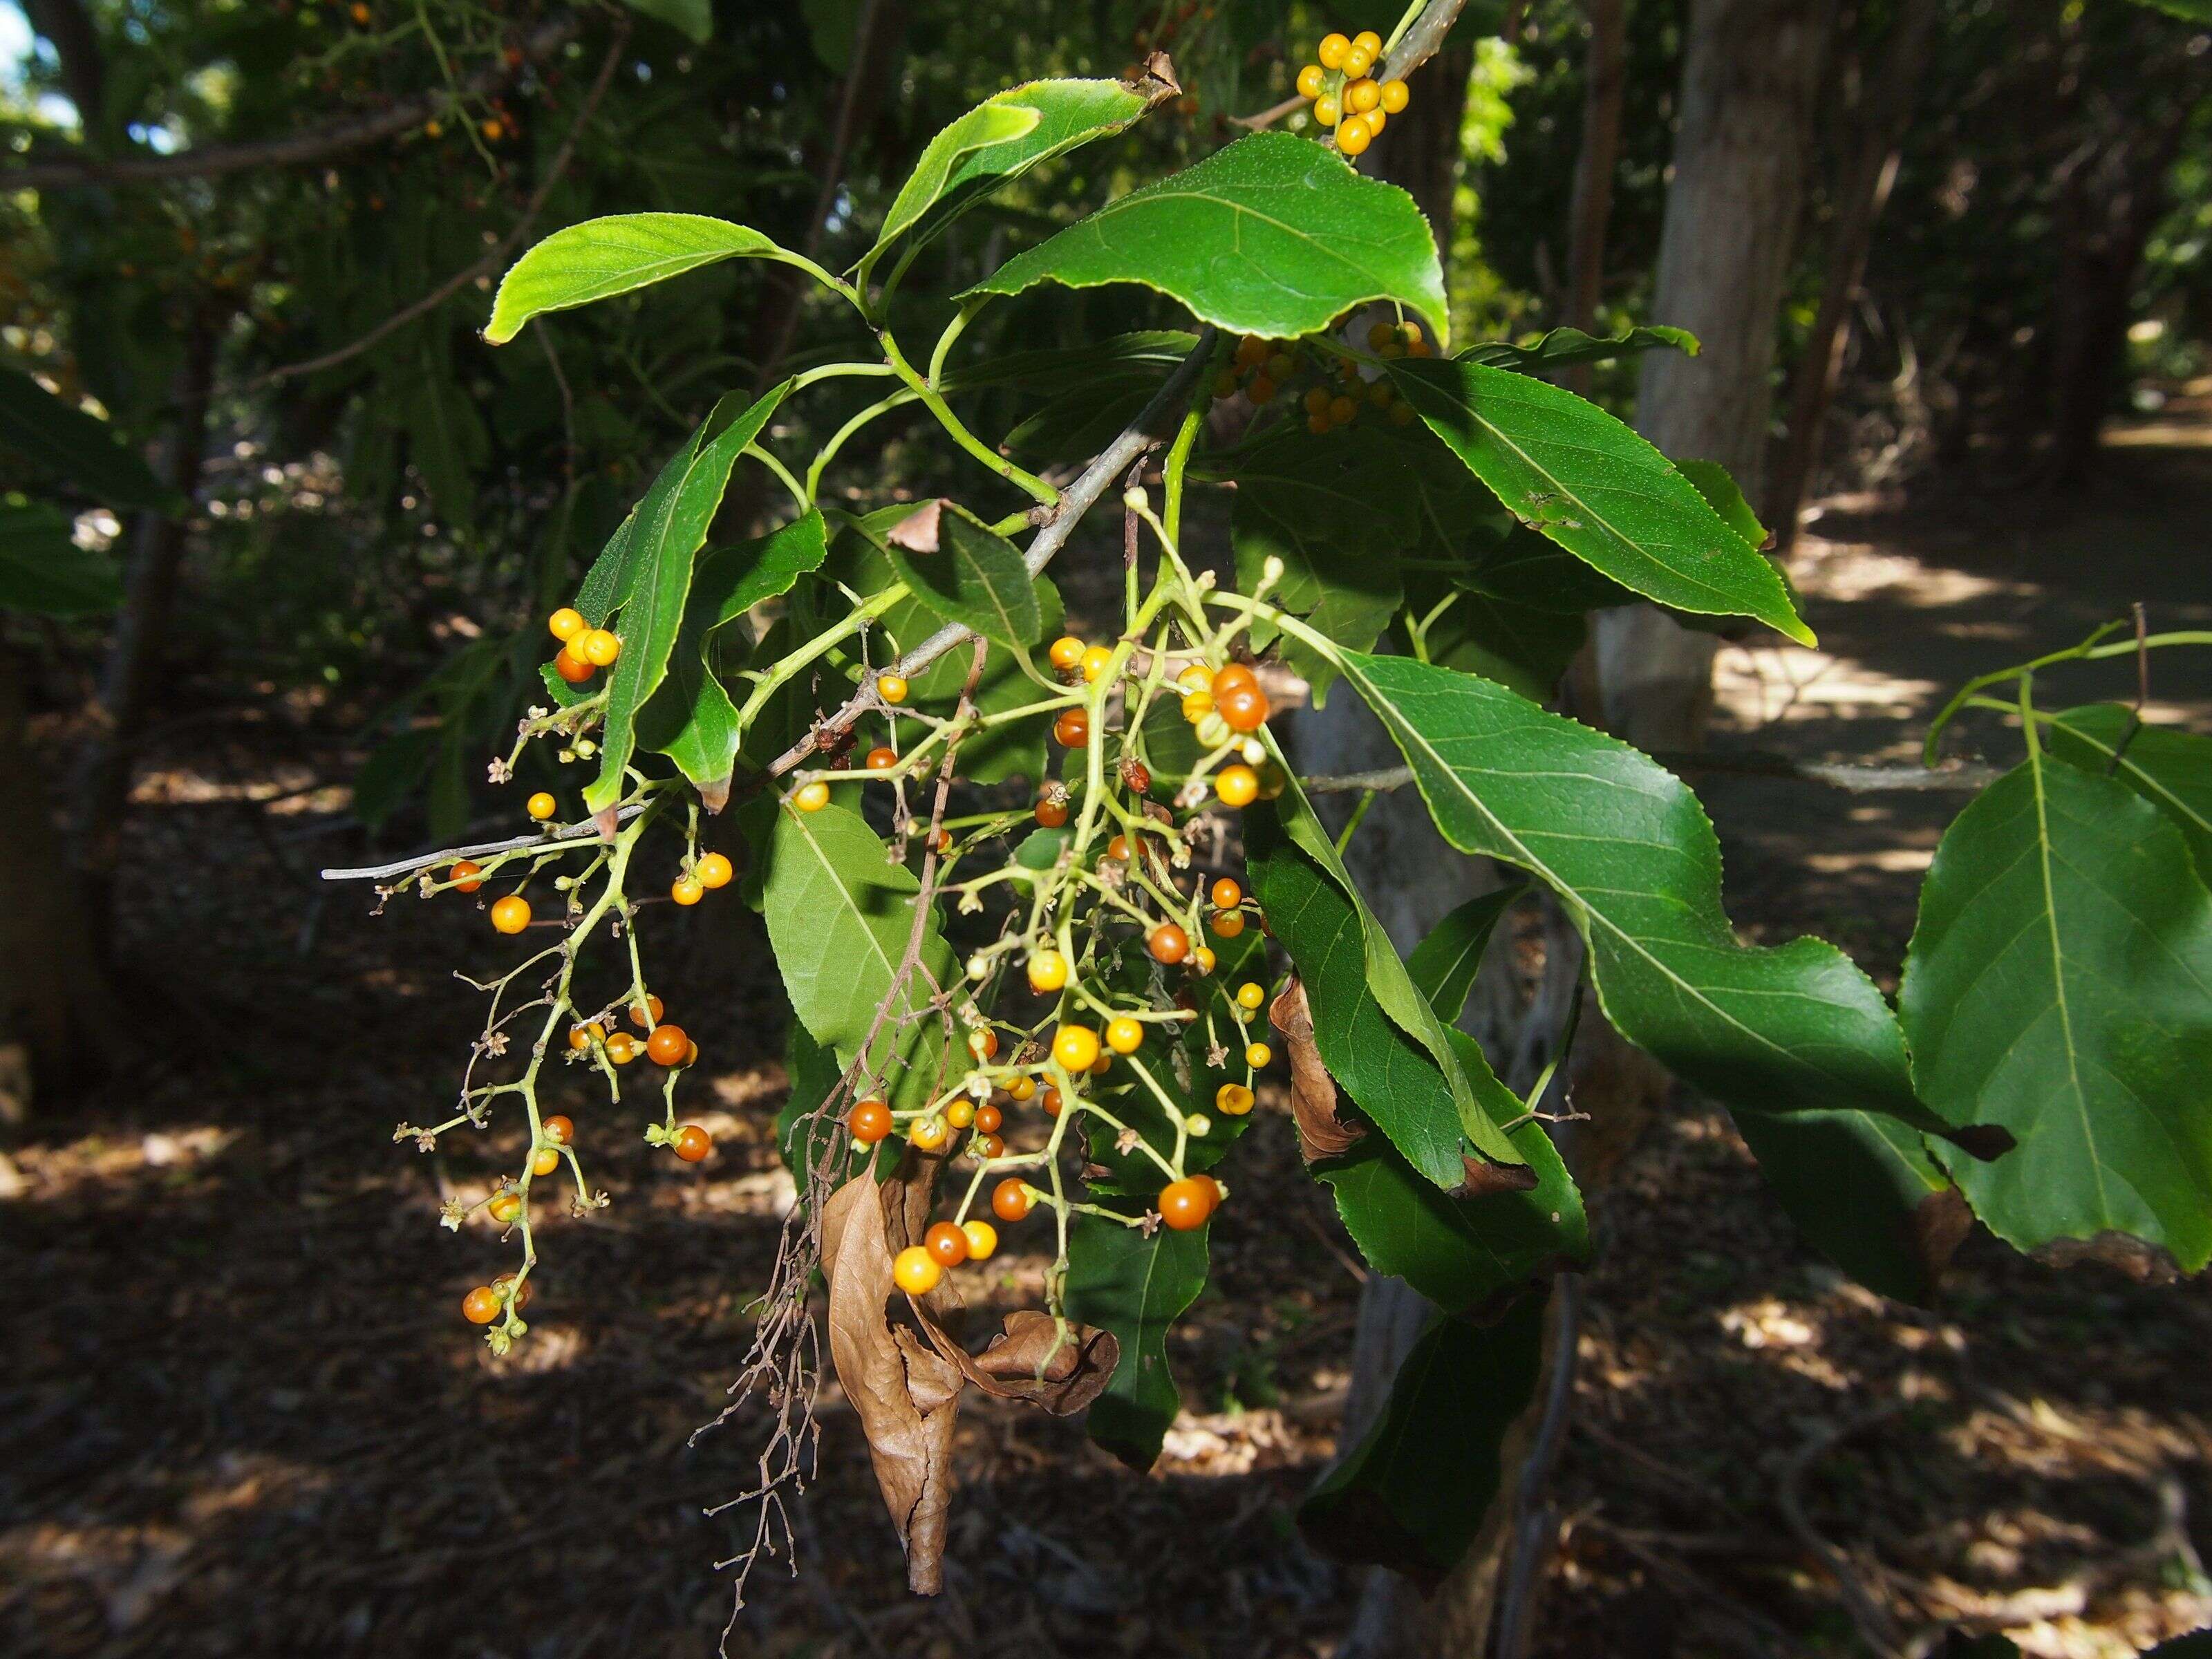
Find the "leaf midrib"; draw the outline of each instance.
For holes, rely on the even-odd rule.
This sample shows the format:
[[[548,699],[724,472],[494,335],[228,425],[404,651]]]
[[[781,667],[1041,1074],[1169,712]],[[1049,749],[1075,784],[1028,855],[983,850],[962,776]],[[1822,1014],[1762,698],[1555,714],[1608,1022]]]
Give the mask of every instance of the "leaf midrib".
[[[2088,1163],[2094,1176],[2100,1218],[2109,1221],[2112,1212],[2106,1184],[2106,1175],[2080,1074],[2080,1066],[2065,980],[2065,957],[2057,917],[2051,843],[2044,777],[2044,757],[2030,728],[2027,763],[2036,812],[2036,858],[2044,895],[2044,909],[2050,945],[2054,996],[2068,1066],[2068,1082],[2076,1109]]]

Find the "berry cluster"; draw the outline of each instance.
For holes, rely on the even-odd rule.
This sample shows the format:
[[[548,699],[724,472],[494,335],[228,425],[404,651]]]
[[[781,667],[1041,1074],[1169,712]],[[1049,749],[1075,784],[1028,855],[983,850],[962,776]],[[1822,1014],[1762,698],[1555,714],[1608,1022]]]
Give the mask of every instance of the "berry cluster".
[[[1399,398],[1388,379],[1364,380],[1355,358],[1340,354],[1317,338],[1305,342],[1273,341],[1247,335],[1238,341],[1229,366],[1217,372],[1212,388],[1217,398],[1227,398],[1241,391],[1255,407],[1265,407],[1286,392],[1297,395],[1309,429],[1318,435],[1351,425],[1367,407],[1381,411],[1393,424],[1404,426],[1416,418],[1413,408]],[[1368,330],[1369,346],[1385,358],[1429,355],[1431,349],[1416,325],[1376,322]]]
[[[552,665],[563,681],[574,686],[583,684],[599,670],[611,666],[618,659],[622,644],[616,635],[604,629],[591,627],[579,611],[566,606],[553,612],[548,622],[549,631],[562,643]]]
[[[1302,67],[1296,80],[1298,94],[1312,102],[1314,118],[1322,126],[1334,129],[1336,145],[1346,155],[1358,156],[1382,132],[1389,116],[1402,112],[1409,102],[1408,88],[1402,80],[1376,81],[1370,76],[1382,54],[1383,42],[1373,31],[1363,31],[1353,38],[1331,32],[1318,45],[1316,61]]]

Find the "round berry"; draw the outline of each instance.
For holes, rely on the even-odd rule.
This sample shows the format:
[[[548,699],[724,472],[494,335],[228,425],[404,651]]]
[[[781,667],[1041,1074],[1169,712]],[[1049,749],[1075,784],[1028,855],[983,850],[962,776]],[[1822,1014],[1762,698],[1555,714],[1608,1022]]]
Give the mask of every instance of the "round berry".
[[[899,1252],[893,1263],[893,1277],[898,1288],[912,1297],[925,1296],[937,1287],[943,1276],[943,1267],[936,1258],[923,1246],[908,1246]]]
[[[1005,1147],[1003,1139],[995,1133],[978,1133],[972,1144],[972,1155],[978,1159],[988,1161],[1004,1156]]]
[[[1035,821],[1042,827],[1049,829],[1062,827],[1067,823],[1070,814],[1069,804],[1064,796],[1048,793],[1039,797],[1034,805]]]
[[[1119,772],[1122,784],[1134,794],[1140,795],[1147,793],[1151,788],[1152,780],[1148,767],[1133,756],[1127,756],[1120,763]]]
[[[557,810],[557,804],[554,796],[549,793],[541,791],[530,795],[526,804],[526,814],[533,819],[542,821],[552,817]]]
[[[610,1060],[618,1066],[627,1065],[633,1060],[640,1051],[641,1045],[627,1032],[617,1031],[606,1038],[605,1046]]]
[[[1371,57],[1380,56],[1382,47],[1382,40],[1379,34],[1370,30],[1364,30],[1352,36],[1352,50],[1364,50]]]
[[[713,1144],[711,1137],[706,1130],[698,1125],[685,1125],[679,1131],[673,1144],[675,1153],[681,1161],[695,1164],[704,1160],[711,1152]]]
[[[937,1263],[946,1268],[959,1266],[968,1259],[967,1237],[957,1224],[945,1220],[929,1226],[924,1236],[923,1247]]]
[[[1152,929],[1147,938],[1147,949],[1154,959],[1166,965],[1175,965],[1184,961],[1190,952],[1190,941],[1188,933],[1176,923],[1164,922]]]
[[[553,665],[557,674],[566,684],[577,684],[589,679],[597,671],[592,664],[566,647],[556,654]]]
[[[1114,1053],[1124,1055],[1133,1054],[1141,1047],[1144,1040],[1143,1024],[1133,1018],[1118,1017],[1110,1021],[1106,1029],[1105,1038],[1107,1045]]]
[[[493,1279],[489,1288],[504,1302],[511,1301],[514,1309],[519,1310],[528,1306],[534,1295],[534,1289],[526,1280],[517,1289],[514,1274],[502,1273]]]
[[[482,866],[471,860],[459,860],[451,867],[450,875],[454,890],[465,893],[473,893],[483,887]]]
[[[987,1027],[969,1032],[967,1040],[967,1045],[971,1054],[979,1060],[988,1060],[995,1057],[1001,1047],[996,1031]]]
[[[1110,839],[1106,855],[1110,860],[1126,862],[1131,857],[1127,836],[1122,834],[1117,834]]]
[[[579,611],[570,607],[562,607],[552,613],[548,620],[548,628],[553,637],[565,643],[586,629],[586,621]]]
[[[1296,85],[1299,95],[1309,100],[1316,99],[1321,95],[1326,85],[1325,72],[1318,64],[1304,65],[1297,75]]]
[[[1409,101],[1409,90],[1405,81],[1395,79],[1382,82],[1380,90],[1380,106],[1383,111],[1393,115],[1401,112],[1407,107]]]
[[[1193,1175],[1170,1182],[1158,1195],[1155,1204],[1165,1224],[1173,1231],[1193,1231],[1205,1224],[1219,1201],[1219,1187],[1208,1176]]]
[[[577,654],[595,667],[607,667],[615,663],[620,654],[621,642],[616,635],[604,629],[593,629],[580,635],[577,644]]]
[[[629,1022],[640,1030],[648,1031],[662,1021],[665,1012],[665,1004],[658,995],[648,993],[642,1005],[633,1005],[629,1011]]]
[[[1265,1068],[1272,1060],[1272,1050],[1266,1042],[1255,1042],[1248,1046],[1245,1054],[1247,1064],[1255,1070]]]
[[[1056,1032],[1052,1044],[1054,1059],[1072,1075],[1086,1071],[1094,1064],[1100,1054],[1100,1040],[1097,1031],[1089,1027],[1074,1024],[1062,1024]]]
[[[1230,1082],[1219,1085],[1215,1098],[1216,1109],[1227,1115],[1237,1116],[1246,1115],[1252,1110],[1255,1098],[1253,1091],[1243,1085]]]
[[[1188,723],[1195,726],[1214,712],[1214,699],[1210,690],[1198,690],[1186,693],[1181,702],[1181,711]]]
[[[1198,971],[1202,974],[1211,974],[1215,969],[1217,958],[1211,948],[1202,945],[1196,947],[1194,954]]]
[[[699,903],[703,897],[705,890],[702,884],[691,877],[680,877],[672,883],[670,892],[672,900],[679,906],[687,907]]]
[[[1341,108],[1339,100],[1334,96],[1323,95],[1316,99],[1313,103],[1313,115],[1316,121],[1323,127],[1336,127],[1341,119]]]
[[[532,1175],[537,1177],[549,1176],[556,1170],[560,1164],[560,1154],[555,1148],[548,1146],[537,1149],[532,1155],[529,1165]]]
[[[889,1107],[880,1100],[870,1098],[857,1103],[848,1115],[848,1126],[854,1139],[863,1146],[872,1146],[883,1140],[890,1133],[894,1124]]]
[[[1364,78],[1348,84],[1344,95],[1344,103],[1352,111],[1363,115],[1376,107],[1381,100],[1380,85],[1370,78]]]
[[[1242,902],[1243,895],[1241,886],[1233,878],[1224,877],[1217,878],[1212,884],[1208,893],[1214,908],[1224,909],[1237,908]]]
[[[1351,40],[1340,33],[1333,32],[1324,36],[1316,49],[1316,58],[1324,69],[1333,70],[1341,69],[1353,46]]]
[[[890,769],[897,764],[898,757],[891,748],[879,745],[871,749],[866,755],[865,763],[867,770],[882,771]]]
[[[478,1286],[470,1291],[464,1298],[462,1309],[465,1318],[471,1322],[481,1325],[490,1323],[500,1316],[502,1310],[500,1297],[489,1286]]]
[[[1079,660],[1079,669],[1085,682],[1094,684],[1105,674],[1112,663],[1115,653],[1105,646],[1094,646],[1086,648]]]
[[[992,1197],[992,1210],[1000,1220],[1009,1223],[1019,1222],[1030,1212],[1034,1200],[1031,1189],[1020,1178],[1010,1176],[1000,1182],[994,1190]]]
[[[1034,1077],[1025,1075],[1016,1078],[1006,1085],[1009,1097],[1017,1103],[1025,1103],[1034,1097],[1037,1085]]]
[[[1053,730],[1054,739],[1063,747],[1072,750],[1083,748],[1088,742],[1090,735],[1089,716],[1080,708],[1071,708],[1061,713],[1056,720]]]
[[[1316,435],[1322,435],[1331,429],[1331,425],[1326,412],[1308,415],[1306,422],[1309,431]]]
[[[1345,118],[1336,125],[1335,140],[1338,149],[1346,156],[1356,156],[1364,153],[1370,145],[1373,135],[1365,116],[1352,115]]]
[[[1058,1117],[1064,1108],[1060,1092],[1056,1086],[1048,1086],[1044,1090],[1041,1103],[1042,1109],[1048,1116]]]
[[[487,1206],[489,1213],[494,1221],[503,1226],[512,1224],[520,1215],[523,1206],[522,1200],[519,1194],[510,1190],[494,1195]]]
[[[595,1039],[604,1042],[606,1034],[604,1026],[597,1022],[573,1025],[568,1037],[572,1049],[580,1052],[587,1051]]]
[[[490,908],[490,920],[495,930],[504,934],[518,934],[528,927],[532,918],[532,908],[528,901],[518,895],[510,895],[496,901]]]
[[[1259,983],[1249,981],[1237,988],[1235,1000],[1240,1006],[1248,1011],[1258,1011],[1265,1000],[1265,991]]]
[[[1254,376],[1246,387],[1246,396],[1255,405],[1262,405],[1272,400],[1279,389],[1277,384],[1271,377],[1263,373]],[[1329,100],[1323,100],[1322,104],[1326,105]],[[1320,109],[1323,105],[1316,105],[1316,110]]]
[[[545,1119],[541,1126],[544,1139],[557,1146],[564,1146],[572,1144],[574,1137],[574,1127],[572,1121],[565,1115],[555,1115]]]
[[[1113,1061],[1113,1057],[1110,1053],[1102,1052],[1090,1067],[1090,1074],[1094,1077],[1103,1076],[1109,1073]]]
[[[949,1137],[949,1126],[942,1116],[931,1115],[916,1121],[908,1129],[908,1140],[913,1146],[922,1152],[933,1152],[943,1146]]]
[[[1176,685],[1187,693],[1194,691],[1210,691],[1213,683],[1212,672],[1202,664],[1193,663],[1182,669],[1176,678]]]
[[[726,886],[733,878],[733,867],[730,860],[720,852],[710,852],[700,857],[695,870],[695,878],[705,888],[714,890]]]
[[[988,1259],[995,1251],[998,1243],[997,1230],[988,1222],[976,1218],[960,1224],[960,1230],[966,1240],[968,1259],[979,1261]]]
[[[1376,53],[1355,44],[1351,52],[1347,53],[1340,67],[1347,80],[1354,80],[1364,76],[1375,64]]]
[[[973,1124],[976,1116],[976,1109],[973,1102],[965,1097],[957,1097],[945,1106],[944,1114],[949,1125],[954,1129],[966,1129]]]
[[[878,677],[876,683],[877,694],[884,702],[892,705],[902,704],[906,699],[909,691],[908,682],[896,674],[885,674]]]
[[[1223,769],[1216,776],[1216,792],[1224,804],[1233,808],[1248,806],[1258,796],[1258,777],[1250,767],[1238,763]]]
[[[800,811],[809,812],[818,811],[829,803],[830,788],[827,783],[817,779],[801,784],[792,796],[794,804]]]
[[[1217,911],[1209,918],[1208,926],[1215,936],[1228,939],[1241,936],[1245,927],[1245,919],[1242,910]]]
[[[1367,344],[1370,349],[1378,350],[1396,338],[1395,325],[1387,321],[1377,321],[1370,325],[1366,334]]]
[[[1048,659],[1054,667],[1064,672],[1074,671],[1082,662],[1086,648],[1081,641],[1072,636],[1063,635],[1054,641],[1048,649]]]
[[[1003,1115],[998,1106],[987,1104],[975,1109],[972,1125],[980,1134],[996,1134],[1002,1126]]]
[[[647,1053],[651,1059],[663,1066],[672,1067],[683,1063],[689,1054],[691,1041],[682,1028],[673,1024],[662,1024],[654,1028],[647,1041]]]
[[[1028,978],[1032,989],[1041,994],[1056,993],[1065,987],[1069,975],[1069,965],[1066,957],[1057,950],[1047,949],[1033,953],[1028,963]]]

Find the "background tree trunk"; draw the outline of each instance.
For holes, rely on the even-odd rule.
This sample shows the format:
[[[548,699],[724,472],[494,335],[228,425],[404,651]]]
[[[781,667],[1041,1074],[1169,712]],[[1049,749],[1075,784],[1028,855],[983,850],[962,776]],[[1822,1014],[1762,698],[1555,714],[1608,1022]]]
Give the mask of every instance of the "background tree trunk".
[[[1619,155],[1625,84],[1626,0],[1588,0],[1589,36],[1585,56],[1585,92],[1583,124],[1570,210],[1567,287],[1560,325],[1590,331],[1601,296],[1605,246]],[[1562,383],[1586,397],[1592,382],[1592,366],[1584,363],[1568,369]]]
[[[1702,341],[1698,356],[1659,351],[1644,358],[1637,415],[1640,432],[1673,458],[1715,460],[1728,467],[1751,501],[1761,498],[1778,312],[1802,196],[1812,114],[1833,17],[1834,0],[1693,0],[1687,27],[1680,112],[1650,321],[1686,328]],[[1594,635],[1605,725],[1645,749],[1696,747],[1710,707],[1714,635],[1683,629],[1652,606],[1634,606],[1599,613]]]

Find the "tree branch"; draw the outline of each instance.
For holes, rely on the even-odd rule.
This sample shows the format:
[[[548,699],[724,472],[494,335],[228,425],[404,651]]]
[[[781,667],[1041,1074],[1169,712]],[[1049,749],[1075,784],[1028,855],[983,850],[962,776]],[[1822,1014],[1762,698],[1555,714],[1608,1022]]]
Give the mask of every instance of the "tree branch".
[[[322,880],[383,880],[409,876],[424,869],[463,858],[477,858],[601,836],[601,827],[595,818],[496,841],[447,848],[378,866],[325,868],[318,873]],[[635,817],[646,809],[647,803],[637,803],[620,809],[615,816],[617,823]]]
[[[149,155],[105,161],[90,156],[44,159],[0,170],[0,191],[86,184],[138,184],[215,176],[250,168],[301,165],[371,145],[416,128],[456,101],[478,98],[512,84],[526,69],[556,52],[580,33],[584,19],[580,13],[571,13],[539,25],[521,40],[519,63],[501,61],[475,71],[453,89],[443,88],[397,101],[382,111],[270,139],[228,144],[201,145],[165,155]]]

